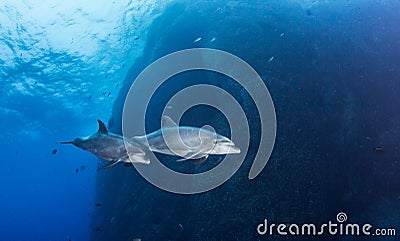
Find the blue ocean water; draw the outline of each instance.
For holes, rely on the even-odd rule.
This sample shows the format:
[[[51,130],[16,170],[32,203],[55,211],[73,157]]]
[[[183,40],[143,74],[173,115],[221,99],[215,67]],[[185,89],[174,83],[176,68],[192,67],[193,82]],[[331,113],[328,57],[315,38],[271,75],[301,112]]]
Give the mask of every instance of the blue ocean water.
[[[69,140],[79,135],[88,135],[97,130],[96,119],[107,120],[110,116],[112,104],[118,94],[124,76],[131,62],[139,55],[145,38],[146,26],[163,7],[161,2],[157,7],[154,2],[134,3],[127,1],[93,1],[84,3],[63,1],[2,1],[0,5],[0,77],[1,87],[0,114],[2,154],[1,184],[1,240],[89,240],[91,214],[95,211],[94,188],[97,164],[97,158],[86,153],[69,148],[61,147],[57,142]]]
[[[383,236],[378,240],[399,240],[400,216],[399,166],[400,100],[400,31],[398,27],[400,7],[399,1],[138,1],[45,1],[28,0],[20,2],[6,1],[0,3],[0,120],[1,165],[0,222],[1,240],[131,240],[137,237],[146,240],[292,240],[276,234],[271,237],[259,235],[256,228],[265,218],[274,223],[295,223],[314,222],[318,224],[335,219],[338,212],[345,212],[351,222],[370,223],[377,227],[396,228],[397,236]],[[275,104],[278,128],[274,151],[264,171],[255,180],[248,180],[247,176],[260,139],[260,124],[254,101],[238,84],[222,75],[199,72],[182,74],[161,88],[150,103],[147,121],[148,132],[159,128],[159,118],[166,102],[179,89],[199,83],[214,84],[231,92],[245,109],[252,133],[248,155],[240,170],[225,184],[207,193],[192,195],[171,194],[152,186],[132,168],[118,166],[97,173],[98,160],[95,156],[71,146],[60,146],[59,142],[94,133],[97,129],[97,118],[105,121],[112,132],[121,134],[122,109],[126,94],[136,76],[149,64],[161,57],[174,51],[198,47],[220,49],[236,55],[249,63],[264,80]],[[226,120],[218,111],[203,107],[195,107],[183,116],[183,124],[199,126],[211,120],[215,128],[224,135],[229,135]],[[170,168],[181,171],[205,171],[215,165],[217,157],[201,165],[170,163]],[[324,240],[364,240],[369,237],[349,236],[323,236]],[[301,240],[322,240],[317,236],[294,237]]]

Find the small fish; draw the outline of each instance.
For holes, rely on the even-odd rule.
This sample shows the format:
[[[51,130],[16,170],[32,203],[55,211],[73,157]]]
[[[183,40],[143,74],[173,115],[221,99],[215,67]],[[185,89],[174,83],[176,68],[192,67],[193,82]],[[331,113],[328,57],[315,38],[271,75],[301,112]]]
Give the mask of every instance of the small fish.
[[[105,79],[109,78],[108,77],[108,75],[105,75]]]
[[[213,37],[210,41],[210,42],[214,42],[216,39],[216,37]]]
[[[97,227],[95,230],[96,230],[96,232],[102,231],[101,230],[101,229]]]
[[[117,88],[119,85],[119,83],[117,83],[115,87]]]
[[[381,152],[383,152],[383,147],[379,146],[375,146],[377,147],[373,147],[373,150],[378,153]]]
[[[77,174],[79,170],[77,167],[75,171]]]
[[[96,203],[95,206],[99,207],[104,205],[100,203]]]
[[[80,166],[80,169],[81,171],[86,169],[86,166]]]
[[[52,152],[53,156],[54,155],[57,153],[57,149],[53,149]]]
[[[178,224],[178,225],[182,230],[183,232],[184,230],[183,225],[182,224]]]
[[[203,38],[200,37],[196,38],[193,42],[193,43],[197,43],[197,42],[201,41],[201,39]]]
[[[132,241],[141,241],[141,238],[133,238]]]
[[[282,33],[281,32],[280,37],[283,37],[285,34],[286,33]]]
[[[93,97],[91,96],[89,96],[88,99],[89,100]]]
[[[109,92],[107,96],[108,97],[109,97],[111,93]]]
[[[134,40],[138,40],[139,38],[139,36],[136,36],[134,39]]]
[[[122,66],[124,69],[125,65],[125,64],[123,64]]]
[[[18,154],[17,150],[15,153],[16,157]]]
[[[274,58],[273,55],[268,61],[268,62],[272,62]]]

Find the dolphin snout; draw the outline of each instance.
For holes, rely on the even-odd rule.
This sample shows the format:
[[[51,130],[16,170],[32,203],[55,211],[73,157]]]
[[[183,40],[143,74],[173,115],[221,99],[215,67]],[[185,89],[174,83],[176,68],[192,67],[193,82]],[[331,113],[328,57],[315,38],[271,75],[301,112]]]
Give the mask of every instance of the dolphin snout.
[[[229,139],[225,137],[221,137],[217,139],[214,147],[212,151],[212,154],[238,154],[241,152],[240,148],[236,146],[234,142]]]
[[[229,149],[228,153],[229,152],[231,154],[239,154],[241,152],[240,148],[236,146],[233,142],[231,142],[227,144],[227,146]]]
[[[78,147],[81,147],[83,143],[85,140],[81,138],[76,138],[72,141],[63,141],[59,143],[62,144],[70,144],[74,145]]]
[[[74,142],[72,141],[62,141],[58,144],[74,144]]]

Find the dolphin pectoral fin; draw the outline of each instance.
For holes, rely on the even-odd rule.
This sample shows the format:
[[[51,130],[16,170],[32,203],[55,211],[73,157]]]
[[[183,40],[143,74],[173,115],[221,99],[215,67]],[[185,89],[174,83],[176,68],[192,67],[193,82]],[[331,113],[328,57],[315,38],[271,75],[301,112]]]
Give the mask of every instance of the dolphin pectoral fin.
[[[181,162],[189,160],[197,159],[201,159],[205,157],[206,157],[207,159],[208,155],[200,157],[201,158],[197,158],[197,157],[200,153],[201,152],[197,152],[187,157],[183,157],[183,158],[177,160],[177,162]]]
[[[135,163],[137,163],[150,164],[150,160],[146,154],[145,150],[143,150],[143,147],[139,147],[135,140],[133,139],[129,139],[132,141],[126,143],[126,149],[128,156],[127,155],[127,160],[125,160],[125,162],[129,161],[132,165]]]
[[[181,158],[175,161],[177,162],[181,162],[186,161],[191,159],[185,158]]]
[[[150,164],[150,160],[146,154],[144,153],[137,153],[135,154],[133,155],[135,156],[129,156],[129,160],[132,165],[135,163]]]
[[[121,159],[114,161],[109,161],[111,162],[99,168],[100,169],[106,169],[113,166],[118,163],[121,162]]]
[[[146,156],[148,155],[143,154],[142,156],[141,154],[139,159],[138,157],[137,163],[150,164],[150,159]]]
[[[210,155],[206,155],[206,156],[200,158],[194,161],[193,160],[193,164],[197,165],[201,164],[205,162],[209,156]]]

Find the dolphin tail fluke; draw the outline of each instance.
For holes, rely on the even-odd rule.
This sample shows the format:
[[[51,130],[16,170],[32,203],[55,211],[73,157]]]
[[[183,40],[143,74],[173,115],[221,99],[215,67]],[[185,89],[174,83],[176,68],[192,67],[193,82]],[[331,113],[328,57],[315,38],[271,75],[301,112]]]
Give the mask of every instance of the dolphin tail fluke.
[[[73,144],[73,141],[61,141],[63,142],[59,142],[59,144]]]

